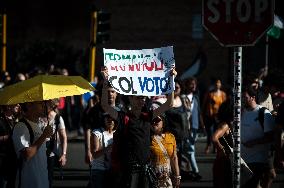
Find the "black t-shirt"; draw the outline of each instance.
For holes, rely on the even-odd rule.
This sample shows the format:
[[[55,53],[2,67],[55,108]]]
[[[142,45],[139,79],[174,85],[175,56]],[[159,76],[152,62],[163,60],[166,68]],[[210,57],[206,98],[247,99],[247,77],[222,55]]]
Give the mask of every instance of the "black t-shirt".
[[[276,119],[276,123],[281,124],[283,129],[284,129],[284,101],[283,101],[278,108],[277,116]]]
[[[0,117],[0,136],[2,136],[9,135],[11,138],[12,129],[11,129],[9,124],[8,124],[7,120],[6,120],[2,117]],[[9,142],[10,139],[4,142],[2,141],[4,140],[1,140],[0,145],[0,157],[2,154],[6,154],[8,148],[10,143]]]
[[[122,131],[121,135],[123,140],[123,145],[122,145],[124,152],[123,150],[124,155],[123,160],[129,164],[130,163],[146,164],[148,162],[150,154],[150,149],[151,139],[150,135],[151,121],[153,116],[153,112],[144,112],[146,113],[141,113],[140,117],[136,117],[131,114],[119,113],[119,117],[120,115],[123,120],[128,119],[125,123],[124,127],[117,131]]]
[[[9,135],[9,138],[5,141],[3,142],[1,139],[0,146],[0,169],[6,169],[7,171],[6,165],[9,165],[10,162],[14,160],[15,160],[16,155],[15,155],[13,143],[11,136],[12,136],[12,129],[8,121],[4,117],[0,117],[0,136]],[[2,170],[0,173],[1,174],[2,174]],[[12,165],[11,166],[12,168]]]

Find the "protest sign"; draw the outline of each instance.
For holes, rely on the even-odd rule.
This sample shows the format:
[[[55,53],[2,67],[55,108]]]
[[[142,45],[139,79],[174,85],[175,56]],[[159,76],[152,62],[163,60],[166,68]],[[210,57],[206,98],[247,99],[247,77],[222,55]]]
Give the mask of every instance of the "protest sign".
[[[170,74],[171,68],[175,66],[175,63],[173,51],[173,46],[165,47],[152,49],[132,50],[124,50],[108,49],[104,49],[104,65],[107,67],[109,75],[108,80],[112,86],[118,93],[128,95],[155,96],[171,93],[174,89],[174,83]]]

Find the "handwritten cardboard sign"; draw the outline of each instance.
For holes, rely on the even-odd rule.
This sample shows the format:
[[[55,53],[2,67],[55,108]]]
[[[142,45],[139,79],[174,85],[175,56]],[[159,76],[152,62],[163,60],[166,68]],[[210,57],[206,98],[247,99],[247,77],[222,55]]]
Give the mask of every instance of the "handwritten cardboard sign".
[[[109,76],[108,80],[113,87],[118,93],[128,95],[155,96],[171,93],[174,89],[174,85],[173,78],[170,74],[170,69],[175,66],[175,63],[173,51],[173,46],[165,47],[152,49],[132,50],[124,50],[108,49],[104,49],[104,64],[108,70]]]

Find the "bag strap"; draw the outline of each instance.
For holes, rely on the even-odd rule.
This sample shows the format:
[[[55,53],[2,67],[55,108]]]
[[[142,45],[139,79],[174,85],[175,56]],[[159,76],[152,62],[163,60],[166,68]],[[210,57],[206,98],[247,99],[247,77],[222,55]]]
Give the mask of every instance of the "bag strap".
[[[102,148],[105,149],[106,148],[105,143],[105,141],[104,138],[105,140],[104,136],[104,132],[103,128],[100,128],[102,136]]]
[[[33,130],[31,126],[25,118],[23,118],[18,122],[21,122],[25,124],[28,129],[30,137],[30,143],[31,145],[34,141],[34,134]]]
[[[225,142],[225,146],[222,146],[226,149],[224,150],[230,153],[228,154],[232,154],[233,153],[233,149],[229,144],[224,136],[222,137],[221,137],[224,141]]]
[[[56,130],[55,128],[55,133],[58,131],[60,122],[60,115],[58,114],[56,114],[54,124],[55,122]]]
[[[265,110],[268,108],[264,107],[260,107],[262,108],[259,108],[258,112],[258,116],[257,120],[258,120],[263,130],[264,130],[264,118]]]
[[[164,146],[161,142],[160,139],[158,139],[155,135],[154,137],[155,141],[156,141],[163,153],[165,158],[166,158],[167,161],[170,161],[170,157],[167,151]]]
[[[56,144],[57,142],[57,133],[59,128],[60,120],[60,115],[58,114],[57,113],[54,119],[55,128],[54,137],[53,135],[51,139],[54,139]]]

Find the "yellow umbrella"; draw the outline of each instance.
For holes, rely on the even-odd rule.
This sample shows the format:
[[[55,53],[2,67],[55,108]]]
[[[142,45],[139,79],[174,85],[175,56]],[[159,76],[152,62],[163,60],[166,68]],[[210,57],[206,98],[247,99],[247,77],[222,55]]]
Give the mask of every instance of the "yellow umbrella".
[[[0,92],[0,105],[8,105],[29,102],[37,101],[41,101],[63,97],[76,95],[80,95],[94,90],[96,89],[87,81],[80,76],[74,76],[52,75],[39,75],[30,79],[23,81],[17,83],[6,87]]]

